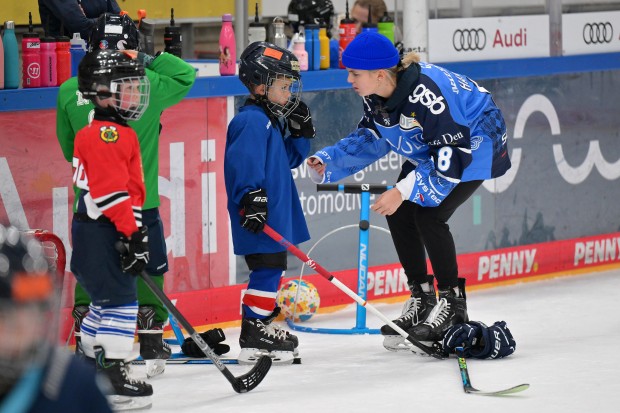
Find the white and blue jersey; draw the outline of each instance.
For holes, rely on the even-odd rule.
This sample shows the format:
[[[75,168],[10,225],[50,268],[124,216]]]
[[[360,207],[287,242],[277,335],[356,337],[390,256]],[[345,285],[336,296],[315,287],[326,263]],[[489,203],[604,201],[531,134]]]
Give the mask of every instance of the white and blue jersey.
[[[310,238],[291,170],[299,166],[308,154],[310,149],[309,139],[288,137],[284,138],[277,120],[271,120],[260,106],[249,104],[243,106],[228,126],[224,165],[225,184],[228,198],[228,210],[230,214],[234,253],[240,255],[282,252],[284,248],[261,231],[255,234],[243,228],[240,223],[241,199],[247,192],[258,189],[265,189],[268,199],[267,207],[268,213],[267,224],[292,243],[296,244],[306,241]]]
[[[490,179],[502,176],[511,166],[507,150],[506,127],[501,113],[488,91],[469,78],[429,63],[413,64],[399,74],[396,89],[388,100],[375,95],[363,97],[364,113],[357,130],[334,145],[318,151],[314,156],[320,158],[327,167],[321,183],[335,182],[359,171],[392,151],[404,156],[416,168],[398,183],[397,187],[405,200],[430,207],[439,205],[459,182]]]

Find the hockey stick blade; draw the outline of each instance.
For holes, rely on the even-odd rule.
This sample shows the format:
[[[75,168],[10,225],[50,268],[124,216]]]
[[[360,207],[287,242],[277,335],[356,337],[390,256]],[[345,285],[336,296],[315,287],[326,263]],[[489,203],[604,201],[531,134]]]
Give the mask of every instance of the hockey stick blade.
[[[165,294],[146,272],[142,271],[140,275],[143,280],[151,290],[161,301],[168,310],[187,332],[193,340],[203,352],[223,374],[231,384],[237,393],[243,393],[248,392],[257,387],[267,374],[272,364],[272,360],[266,356],[261,357],[249,372],[239,377],[235,377],[208,345],[179,311]]]
[[[469,394],[473,394],[491,396],[502,396],[521,392],[529,388],[530,384],[522,384],[501,390],[493,391],[482,391],[473,387],[470,380],[466,361],[464,355],[464,351],[463,347],[457,347],[456,350],[457,359],[461,375],[464,392]]]
[[[166,308],[188,333],[201,350],[215,365],[231,384],[234,390],[238,393],[243,393],[248,392],[257,387],[266,376],[272,364],[272,360],[266,356],[261,357],[249,372],[239,377],[235,377],[197,332],[171,301],[163,291],[151,278],[144,269],[139,275],[148,287],[159,299]],[[119,241],[115,245],[116,250],[123,254],[127,252],[125,245]]]
[[[416,347],[428,355],[438,359],[445,359],[446,357],[442,349],[436,347],[432,348],[422,343],[413,337],[389,319],[373,306],[365,300],[360,297],[319,264],[313,260],[269,226],[265,224],[263,231],[271,238],[280,244],[308,266],[316,271],[325,278],[360,305],[365,307],[401,335],[409,341]]]

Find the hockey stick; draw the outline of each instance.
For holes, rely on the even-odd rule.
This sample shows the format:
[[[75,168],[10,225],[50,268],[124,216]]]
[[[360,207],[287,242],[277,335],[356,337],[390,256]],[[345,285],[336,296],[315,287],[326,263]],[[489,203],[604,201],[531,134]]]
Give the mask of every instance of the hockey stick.
[[[263,231],[270,237],[284,247],[307,265],[315,270],[342,291],[359,304],[365,307],[405,338],[415,346],[434,358],[441,359],[446,359],[442,348],[436,348],[430,347],[422,343],[410,335],[404,330],[390,320],[372,305],[363,299],[336,278],[323,267],[310,258],[269,226],[265,224]]]
[[[140,276],[148,287],[160,300],[167,309],[188,333],[202,351],[222,373],[232,385],[234,390],[238,393],[243,393],[248,392],[257,387],[267,374],[272,364],[271,358],[267,356],[263,356],[259,358],[255,366],[247,373],[239,377],[235,377],[204,340],[170,300],[160,287],[153,281],[146,271],[141,271]],[[125,245],[119,241],[116,245],[116,249],[122,254],[126,253]]]
[[[247,373],[236,378],[228,369],[225,365],[185,318],[165,294],[146,272],[142,271],[140,275],[144,282],[161,301],[168,310],[187,332],[193,340],[207,357],[212,361],[232,385],[234,390],[239,393],[245,393],[257,387],[267,374],[272,364],[271,358],[267,356],[263,356],[259,358],[255,366]]]
[[[456,347],[455,352],[456,350],[457,359],[463,384],[463,388],[466,393],[476,394],[480,395],[497,396],[506,395],[520,392],[529,388],[529,384],[522,384],[505,389],[496,391],[482,391],[472,387],[471,381],[469,377],[467,365],[464,355],[464,351],[463,347]]]

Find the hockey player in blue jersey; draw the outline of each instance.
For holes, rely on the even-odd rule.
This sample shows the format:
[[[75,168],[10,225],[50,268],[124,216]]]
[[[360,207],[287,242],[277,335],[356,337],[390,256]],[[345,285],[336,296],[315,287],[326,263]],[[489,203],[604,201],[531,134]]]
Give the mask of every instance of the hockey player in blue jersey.
[[[507,150],[507,135],[503,117],[488,91],[469,78],[436,65],[420,62],[418,54],[410,53],[401,59],[397,50],[387,38],[375,32],[364,32],[356,37],[343,52],[342,61],[348,72],[348,81],[363,99],[364,113],[357,130],[338,142],[315,153],[307,162],[314,180],[323,183],[334,182],[360,171],[392,150],[405,158],[395,187],[379,196],[371,209],[386,217],[399,259],[405,271],[411,292],[401,315],[395,323],[421,341],[439,342],[450,326],[468,321],[464,278],[459,278],[454,241],[447,222],[457,208],[470,198],[484,180],[502,176],[511,166]],[[407,343],[388,325],[381,328],[386,348],[390,350],[406,349]],[[426,251],[433,268],[439,292],[439,301],[435,296],[433,276],[428,274],[426,263]]]
[[[239,341],[241,349],[239,362],[254,363],[260,355],[268,353],[276,363],[285,364],[293,362],[298,345],[298,338],[272,323],[279,311],[274,303],[281,278],[287,267],[286,249],[262,232],[265,222],[294,244],[309,240],[309,234],[291,171],[303,162],[310,150],[310,139],[315,137],[315,131],[308,107],[300,100],[301,86],[299,61],[291,52],[266,42],[255,42],[247,47],[240,58],[239,77],[251,94],[228,126],[224,165],[225,181],[235,254],[244,256],[250,272],[248,286],[242,301],[243,317]]]
[[[113,413],[100,386],[105,383],[105,377],[96,378],[95,368],[87,365],[67,351],[54,348],[58,325],[59,298],[53,277],[50,273],[43,249],[37,240],[22,234],[15,228],[0,226],[0,412],[15,413],[81,413],[85,411],[92,413]]]

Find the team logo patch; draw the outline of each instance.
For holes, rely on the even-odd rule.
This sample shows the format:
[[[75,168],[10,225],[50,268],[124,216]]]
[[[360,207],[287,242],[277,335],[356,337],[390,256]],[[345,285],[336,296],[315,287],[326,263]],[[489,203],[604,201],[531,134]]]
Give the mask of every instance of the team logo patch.
[[[119,134],[115,126],[104,126],[100,128],[100,137],[104,142],[109,143],[115,143],[118,139],[119,138]]]
[[[421,128],[420,124],[415,117],[408,117],[403,114],[401,114],[400,119],[400,128],[404,130],[410,130],[416,128]]]

